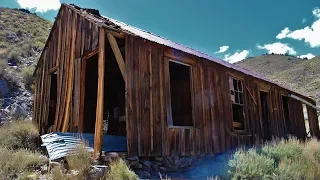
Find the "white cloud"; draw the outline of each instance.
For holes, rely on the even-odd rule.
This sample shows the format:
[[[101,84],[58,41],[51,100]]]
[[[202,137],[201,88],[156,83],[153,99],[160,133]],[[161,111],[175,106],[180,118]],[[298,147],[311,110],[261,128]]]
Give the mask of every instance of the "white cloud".
[[[310,45],[310,47],[314,48],[316,47],[320,47],[320,10],[319,8],[315,8],[312,12],[316,19],[316,21],[310,26],[311,27],[307,26],[302,29],[299,29],[292,31],[287,27],[280,32],[276,37],[278,39],[290,38],[292,39],[299,40],[303,40]]]
[[[318,7],[317,7],[313,9],[312,13],[315,17],[320,19],[320,8]]]
[[[290,31],[288,27],[287,27],[281,31],[276,37],[278,39],[282,39],[286,37]]]
[[[214,53],[221,53],[226,52],[229,48],[229,46],[222,46],[218,49],[220,50]]]
[[[42,13],[47,11],[50,10],[54,10],[59,9],[61,4],[60,1],[61,0],[17,0],[17,1],[22,8],[30,9],[35,8],[35,11],[38,12]]]
[[[301,58],[305,58],[310,59],[316,56],[310,53],[303,55],[297,57]]]
[[[242,50],[244,51],[237,52],[232,55],[230,54],[226,54],[224,59],[229,62],[232,63],[234,63],[240,61],[244,59],[249,55],[249,51],[247,50]]]
[[[259,45],[258,43],[257,48],[259,49],[266,50],[269,52],[267,53],[283,54],[287,53],[293,55],[297,54],[296,53],[296,51],[291,47],[290,47],[286,44],[279,42],[274,42],[276,43],[269,44]]]

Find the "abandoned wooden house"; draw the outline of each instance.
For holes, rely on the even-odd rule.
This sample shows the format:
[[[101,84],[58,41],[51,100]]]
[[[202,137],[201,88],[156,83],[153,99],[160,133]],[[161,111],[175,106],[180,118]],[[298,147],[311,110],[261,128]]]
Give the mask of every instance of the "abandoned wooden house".
[[[177,154],[182,156],[221,153],[243,145],[250,146],[270,139],[274,137],[287,137],[291,135],[303,139],[307,137],[303,107],[306,103],[310,132],[312,136],[320,137],[317,114],[317,108],[314,100],[288,89],[265,78],[224,61],[214,58],[195,50],[113,19],[101,16],[97,10],[83,9],[73,5],[62,4],[35,71],[35,92],[33,121],[37,123],[42,134],[48,133],[50,129],[57,132],[69,132],[90,133],[94,134],[94,149],[97,154],[102,151],[103,135],[121,136],[126,137],[126,144],[128,156],[169,156]]]

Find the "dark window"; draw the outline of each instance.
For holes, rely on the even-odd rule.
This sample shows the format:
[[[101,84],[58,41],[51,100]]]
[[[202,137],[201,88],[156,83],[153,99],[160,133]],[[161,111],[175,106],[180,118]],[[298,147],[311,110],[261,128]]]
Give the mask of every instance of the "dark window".
[[[191,91],[190,70],[191,70],[190,66],[184,65],[169,61],[170,83],[171,104],[172,112],[172,125],[175,126],[193,126],[192,110],[191,97]]]
[[[232,104],[233,118],[233,126],[235,130],[243,130],[245,129],[244,124],[244,104],[243,91],[243,87],[242,80],[236,79],[232,77],[229,77],[229,81],[231,97]]]

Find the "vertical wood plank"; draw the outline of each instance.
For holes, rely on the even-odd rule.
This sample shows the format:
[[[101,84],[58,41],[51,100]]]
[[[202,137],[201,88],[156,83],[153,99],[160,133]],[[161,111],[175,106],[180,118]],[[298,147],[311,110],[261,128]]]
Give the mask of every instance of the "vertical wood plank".
[[[103,128],[103,110],[104,90],[104,82],[105,62],[105,32],[104,28],[100,28],[99,33],[99,45],[98,66],[98,84],[97,97],[96,118],[95,130],[94,141],[94,154],[95,158],[99,158],[102,148]]]
[[[71,32],[72,32],[71,37],[71,45],[69,53],[70,53],[69,71],[68,80],[67,92],[66,103],[64,120],[63,121],[62,132],[66,132],[68,129],[68,127],[70,115],[71,109],[70,111],[72,93],[73,89],[74,70],[75,52],[75,48],[76,32],[76,21],[75,17],[77,16],[72,16],[73,13],[71,12],[72,21]]]

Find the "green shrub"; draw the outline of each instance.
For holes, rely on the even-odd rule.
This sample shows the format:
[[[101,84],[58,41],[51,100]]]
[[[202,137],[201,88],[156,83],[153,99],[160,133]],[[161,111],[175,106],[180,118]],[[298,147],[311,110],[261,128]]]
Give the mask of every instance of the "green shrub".
[[[229,162],[229,174],[231,179],[271,179],[310,180],[318,179],[320,176],[320,142],[314,138],[305,142],[301,142],[294,138],[289,138],[291,139],[271,142],[262,146],[261,152],[259,152],[255,149],[251,149],[247,152],[241,150],[236,152],[233,158]]]
[[[278,162],[282,159],[289,158],[287,159],[292,159],[298,157],[302,155],[303,147],[298,139],[294,138],[291,138],[287,140],[274,141],[270,143],[268,143],[262,147],[262,152],[266,155],[274,159],[275,159],[276,162]]]
[[[25,172],[29,172],[27,171],[38,169],[39,167],[47,162],[47,158],[46,158],[39,153],[35,152],[27,151],[29,150],[22,149],[16,150],[18,151],[7,149],[9,148],[0,147],[0,173],[1,179],[5,179],[15,177],[18,173]]]
[[[137,180],[138,178],[138,176],[131,170],[130,169],[122,159],[120,159],[113,161],[110,165],[110,169],[107,175],[107,180],[124,180],[122,179],[129,180]]]
[[[39,135],[38,129],[36,127],[32,122],[28,121],[14,121],[1,127],[0,128],[0,147],[6,147],[10,149],[18,149],[20,148],[32,150],[36,150],[37,148],[37,142]]]
[[[16,63],[20,63],[21,57],[21,53],[20,49],[16,48],[18,47],[13,47],[15,48],[12,48],[8,55],[8,60],[9,58],[12,62]]]
[[[35,67],[33,66],[28,66],[26,67],[22,70],[22,72],[23,80],[26,85],[28,85],[32,84],[32,80],[33,74]]]
[[[239,179],[268,179],[271,177],[272,173],[274,170],[274,160],[269,157],[259,154],[256,149],[249,149],[247,152],[243,150],[240,150],[235,153],[233,159],[230,160],[228,164],[230,168],[228,172],[231,176],[231,178],[236,180]]]

